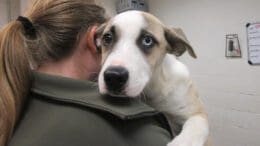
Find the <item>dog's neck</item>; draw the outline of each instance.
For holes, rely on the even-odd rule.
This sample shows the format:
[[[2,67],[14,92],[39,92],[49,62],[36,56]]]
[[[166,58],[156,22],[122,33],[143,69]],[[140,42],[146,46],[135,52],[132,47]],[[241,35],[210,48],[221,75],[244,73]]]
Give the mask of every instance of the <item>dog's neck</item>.
[[[180,97],[184,96],[189,85],[189,81],[190,81],[188,69],[187,70],[186,66],[176,59],[173,55],[167,54],[163,60],[161,65],[157,66],[154,71],[150,81],[146,87],[145,91],[149,96],[149,98],[151,98],[151,104],[160,102],[169,101],[164,99],[172,96],[176,97]],[[166,103],[165,102],[164,106],[168,104]],[[175,98],[170,98],[173,99]],[[162,105],[164,104],[159,104]]]

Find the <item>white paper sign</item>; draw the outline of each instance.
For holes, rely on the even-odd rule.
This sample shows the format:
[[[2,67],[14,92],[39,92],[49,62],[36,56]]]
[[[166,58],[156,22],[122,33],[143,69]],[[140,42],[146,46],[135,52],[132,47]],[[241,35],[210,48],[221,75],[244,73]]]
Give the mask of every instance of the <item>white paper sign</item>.
[[[249,64],[253,65],[258,64],[260,65],[260,23],[253,23],[251,24],[247,24],[248,46],[248,60]]]

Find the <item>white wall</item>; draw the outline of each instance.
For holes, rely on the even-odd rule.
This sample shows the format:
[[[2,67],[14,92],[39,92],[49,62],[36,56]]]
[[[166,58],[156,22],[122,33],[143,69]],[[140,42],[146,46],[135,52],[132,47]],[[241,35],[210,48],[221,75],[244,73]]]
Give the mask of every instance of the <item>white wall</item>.
[[[246,30],[245,26],[247,22],[260,22],[260,0],[159,0],[150,0],[150,11],[161,19],[166,24],[170,26],[182,27],[196,52],[198,56],[197,60],[192,59],[186,54],[181,58],[190,68],[191,74],[200,91],[200,94],[205,104],[209,114],[213,139],[216,146],[256,146],[260,144],[260,81],[260,66],[250,66],[247,62],[247,47]],[[225,59],[225,35],[230,33],[236,33],[239,35],[243,58],[241,59]]]

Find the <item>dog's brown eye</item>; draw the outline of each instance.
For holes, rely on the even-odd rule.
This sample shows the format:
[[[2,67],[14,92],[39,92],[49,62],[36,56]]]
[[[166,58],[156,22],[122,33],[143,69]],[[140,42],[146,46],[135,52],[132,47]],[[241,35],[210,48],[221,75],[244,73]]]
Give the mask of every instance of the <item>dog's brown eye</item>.
[[[113,40],[113,37],[111,33],[107,33],[103,35],[102,42],[104,46],[107,46],[111,44]]]

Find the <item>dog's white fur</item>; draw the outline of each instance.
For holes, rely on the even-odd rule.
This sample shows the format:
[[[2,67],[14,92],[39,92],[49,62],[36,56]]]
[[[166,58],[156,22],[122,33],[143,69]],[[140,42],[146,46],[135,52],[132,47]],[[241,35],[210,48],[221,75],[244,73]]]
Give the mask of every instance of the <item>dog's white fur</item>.
[[[171,124],[174,133],[179,128],[178,125],[182,125],[180,133],[167,145],[170,146],[200,146],[207,145],[209,131],[209,127],[207,117],[197,93],[190,78],[189,72],[186,66],[178,60],[177,60],[175,56],[171,54],[167,54],[155,57],[157,59],[152,63],[147,61],[146,57],[136,44],[136,40],[140,32],[141,28],[146,28],[149,24],[146,19],[153,18],[152,23],[156,23],[156,26],[163,26],[161,22],[148,14],[144,14],[144,12],[130,11],[118,15],[106,24],[108,26],[116,25],[117,29],[121,32],[117,42],[113,47],[110,53],[103,53],[103,66],[99,76],[99,86],[101,94],[110,94],[105,85],[103,74],[106,69],[111,66],[121,66],[125,68],[129,71],[129,80],[124,93],[126,96],[135,97],[139,95],[142,91],[145,91],[147,95],[147,103],[159,110],[164,112]],[[164,36],[163,32],[163,27],[156,27],[153,31],[158,37],[157,39],[161,42],[166,40],[160,36]],[[162,42],[161,48],[166,47],[166,45]],[[148,18],[144,18],[144,15],[148,15]],[[108,28],[107,26],[104,31]]]
[[[131,76],[138,77],[137,81],[136,78],[130,78],[128,82],[129,86],[126,90],[128,96],[133,97],[137,96],[143,89],[145,85],[149,80],[150,76],[149,66],[146,62],[142,54],[139,49],[133,49],[131,48],[136,48],[135,41],[138,36],[140,31],[138,27],[136,26],[144,26],[145,22],[142,16],[141,15],[137,15],[134,13],[127,14],[123,13],[122,15],[118,15],[116,19],[114,20],[112,25],[117,23],[118,28],[125,31],[122,31],[119,42],[114,46],[113,51],[107,58],[104,64],[100,73],[101,74],[110,66],[123,66],[128,69],[129,73],[130,71]],[[106,93],[108,92],[104,86],[104,80],[102,75],[100,76],[99,77],[99,82],[100,92],[102,93]],[[127,29],[123,28],[127,25]],[[130,25],[129,22],[133,22]],[[136,64],[140,64],[137,67]],[[126,19],[127,17],[127,21],[125,21]],[[113,95],[116,96],[118,95]]]
[[[146,89],[147,93],[149,93],[148,97],[152,97],[151,98],[150,104],[160,111],[165,112],[167,117],[170,122],[174,133],[175,129],[174,124],[178,124],[183,123],[182,129],[178,136],[171,142],[167,146],[197,146],[210,145],[205,143],[208,141],[209,129],[207,118],[205,112],[203,111],[202,104],[198,98],[190,97],[187,94],[187,92],[195,92],[193,91],[187,91],[193,86],[190,77],[189,72],[186,66],[175,58],[173,55],[167,54],[164,59],[163,63],[153,76],[151,82],[147,85]]]

